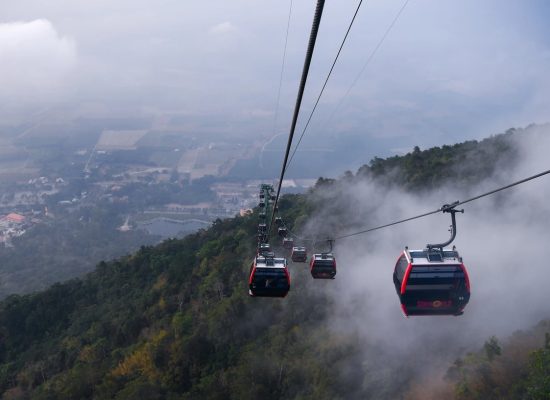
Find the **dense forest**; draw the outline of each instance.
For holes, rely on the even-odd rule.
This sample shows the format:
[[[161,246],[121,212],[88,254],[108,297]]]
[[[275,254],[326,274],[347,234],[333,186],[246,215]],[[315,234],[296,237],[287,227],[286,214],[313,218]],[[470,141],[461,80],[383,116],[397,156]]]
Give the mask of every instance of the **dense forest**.
[[[57,284],[42,292],[22,296],[14,295],[0,303],[0,390],[3,399],[359,399],[367,398],[404,399],[454,398],[459,399],[548,399],[550,395],[550,320],[542,320],[538,325],[505,338],[489,337],[476,348],[458,349],[438,379],[417,373],[415,365],[382,348],[375,340],[367,341],[353,329],[331,326],[331,305],[336,299],[313,285],[305,264],[291,264],[292,288],[286,299],[252,299],[247,296],[247,274],[255,249],[255,237],[258,218],[256,214],[217,221],[213,227],[179,240],[168,240],[154,247],[143,247],[134,254],[100,264],[84,278]],[[354,174],[348,171],[340,180],[320,179],[307,195],[289,195],[282,198],[279,211],[291,229],[297,230],[334,201],[334,188],[357,184],[366,180],[379,182],[382,187],[399,186],[411,191],[435,188],[450,178],[465,187],[492,175],[504,160],[510,168],[519,158],[515,140],[526,132],[511,131],[479,142],[474,141],[421,151],[417,148],[406,156],[374,160]],[[339,218],[333,229],[342,229],[346,219]],[[361,314],[349,317],[361,320]]]
[[[160,241],[160,236],[148,234],[145,230],[137,229],[124,232],[117,230],[124,222],[126,216],[136,214],[150,207],[160,207],[172,202],[183,204],[194,204],[201,201],[211,201],[215,195],[209,188],[212,177],[199,179],[192,185],[183,186],[180,182],[151,184],[139,182],[127,185],[117,193],[120,198],[124,197],[127,201],[117,202],[98,198],[96,201],[73,207],[58,205],[59,201],[78,197],[86,190],[82,180],[76,180],[55,194],[46,197],[46,205],[49,211],[49,216],[27,230],[23,236],[14,238],[12,247],[0,246],[0,257],[2,264],[0,271],[0,300],[13,293],[21,294],[43,289],[56,282],[79,277],[93,270],[96,264],[101,260],[115,258],[135,251],[142,245],[149,245]]]
[[[77,212],[46,218],[44,222],[31,227],[24,235],[13,239],[13,247],[0,246],[0,257],[2,264],[0,271],[0,299],[14,293],[26,293],[46,288],[57,282],[81,276],[93,270],[100,260],[118,257],[136,251],[139,247],[138,243],[145,244],[154,244],[159,238],[139,229],[121,233],[117,228],[124,222],[115,207],[104,202],[96,207],[89,206],[80,208]]]

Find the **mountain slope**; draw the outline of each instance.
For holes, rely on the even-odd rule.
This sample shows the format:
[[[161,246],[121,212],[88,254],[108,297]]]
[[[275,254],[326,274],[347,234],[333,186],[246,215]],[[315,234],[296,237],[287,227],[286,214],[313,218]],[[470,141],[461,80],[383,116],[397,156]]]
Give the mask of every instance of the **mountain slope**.
[[[414,367],[393,358],[374,341],[365,343],[353,330],[331,328],[333,298],[311,282],[306,264],[292,264],[292,288],[286,299],[252,299],[247,296],[247,274],[255,249],[256,215],[215,222],[212,228],[179,240],[169,240],[155,247],[142,247],[136,254],[98,265],[95,271],[84,278],[56,285],[43,292],[22,296],[11,296],[0,304],[0,389],[5,399],[205,399],[314,399],[397,398],[416,395],[409,389],[419,382]],[[443,149],[417,150],[407,156],[374,161],[355,176],[349,174],[339,181],[321,179],[308,196],[285,196],[280,203],[280,211],[291,229],[299,228],[309,217],[320,214],[332,197],[317,196],[337,185],[351,185],[363,180],[376,180],[386,185],[430,188],[451,177],[467,182],[475,182],[489,176],[500,162],[514,160],[515,148],[510,133],[477,143],[472,142]],[[463,386],[462,375],[471,387],[477,377],[455,366],[448,371],[451,376],[446,392],[462,396],[452,385]],[[481,159],[487,163],[472,176],[472,170],[455,167],[458,159]],[[509,379],[523,379],[531,374],[528,369],[521,369]],[[542,371],[547,367],[546,353],[541,353]],[[522,349],[525,358],[537,346]],[[495,150],[490,158],[484,151]],[[350,318],[361,318],[361,314],[354,313]]]

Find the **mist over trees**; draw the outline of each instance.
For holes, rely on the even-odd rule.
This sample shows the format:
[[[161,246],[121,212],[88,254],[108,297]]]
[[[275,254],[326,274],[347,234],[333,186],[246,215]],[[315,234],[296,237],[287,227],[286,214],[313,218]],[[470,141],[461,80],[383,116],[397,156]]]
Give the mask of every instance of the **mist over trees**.
[[[334,285],[355,271],[341,263],[335,282],[312,282],[307,264],[291,264],[292,288],[286,299],[252,299],[247,296],[247,275],[255,250],[255,238],[258,213],[248,216],[216,221],[213,227],[179,240],[168,240],[155,247],[142,247],[138,252],[112,261],[101,262],[91,274],[27,296],[10,296],[0,304],[0,390],[6,399],[251,399],[423,399],[454,398],[458,399],[503,398],[547,399],[550,392],[550,322],[547,315],[539,315],[540,323],[508,337],[489,335],[472,347],[453,329],[449,328],[448,340],[431,343],[419,335],[408,350],[406,337],[390,348],[376,334],[376,326],[358,329],[370,310],[349,292],[334,292]],[[320,179],[308,195],[285,195],[280,201],[280,213],[292,231],[303,232],[329,226],[331,232],[344,232],[357,223],[339,207],[355,200],[341,197],[352,186],[372,182],[388,191],[405,188],[409,192],[436,189],[451,179],[464,189],[493,175],[504,162],[510,171],[522,160],[514,137],[526,132],[512,132],[484,140],[425,150],[416,149],[405,156],[374,160],[355,174],[347,173],[340,180]],[[461,326],[466,320],[442,318],[436,322]],[[419,324],[430,325],[428,321],[409,320],[405,322],[421,331]],[[365,292],[374,291],[371,281],[361,281]],[[342,298],[349,303],[347,309],[337,308]],[[398,299],[390,305],[399,313]]]

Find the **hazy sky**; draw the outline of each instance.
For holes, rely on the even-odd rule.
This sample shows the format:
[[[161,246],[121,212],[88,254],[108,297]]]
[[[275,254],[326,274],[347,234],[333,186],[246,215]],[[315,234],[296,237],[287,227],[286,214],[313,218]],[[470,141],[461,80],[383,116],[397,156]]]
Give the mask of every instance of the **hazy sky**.
[[[214,131],[266,135],[274,131],[274,115],[289,5],[287,0],[155,0],[56,0],[52,1],[21,0],[0,2],[0,117],[23,109],[35,112],[57,104],[107,104],[109,109],[128,109],[151,113],[174,112],[185,114]],[[394,28],[347,98],[340,101],[405,0],[365,0],[304,144],[319,134],[360,134],[375,141],[390,138],[393,150],[419,143],[422,147],[497,133],[510,127],[549,121],[550,99],[550,37],[549,33],[550,3],[546,1],[494,0],[410,0]],[[302,124],[318,93],[357,4],[355,0],[327,1],[303,106]],[[289,127],[315,4],[314,0],[294,0],[277,131],[285,132]]]

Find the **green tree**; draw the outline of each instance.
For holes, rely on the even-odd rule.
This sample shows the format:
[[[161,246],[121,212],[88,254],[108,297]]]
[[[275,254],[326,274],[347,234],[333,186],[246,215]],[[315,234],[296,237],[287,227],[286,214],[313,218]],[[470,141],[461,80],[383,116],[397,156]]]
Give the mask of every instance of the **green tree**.
[[[484,348],[485,354],[490,363],[491,362],[495,359],[496,356],[500,356],[501,354],[501,348],[499,344],[498,339],[494,336],[490,337],[484,344]]]

